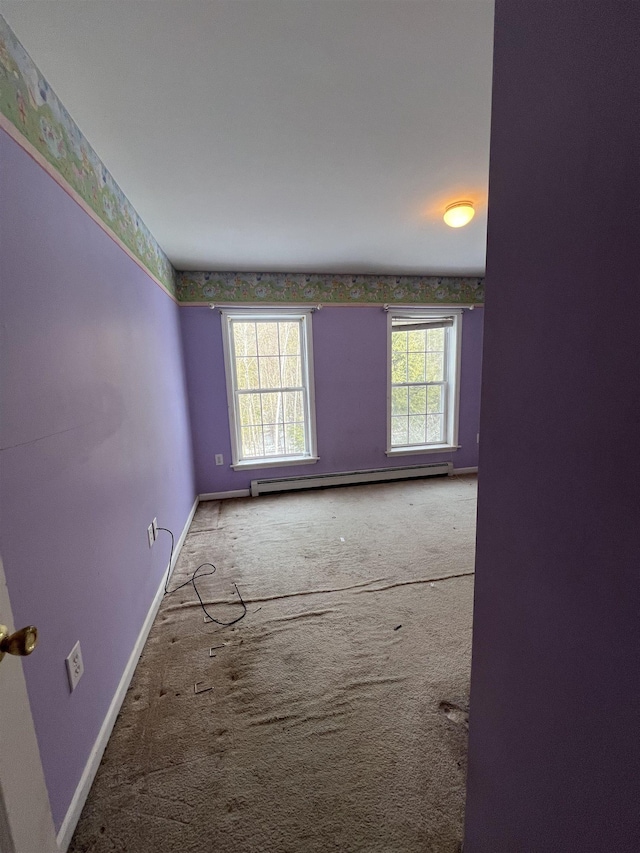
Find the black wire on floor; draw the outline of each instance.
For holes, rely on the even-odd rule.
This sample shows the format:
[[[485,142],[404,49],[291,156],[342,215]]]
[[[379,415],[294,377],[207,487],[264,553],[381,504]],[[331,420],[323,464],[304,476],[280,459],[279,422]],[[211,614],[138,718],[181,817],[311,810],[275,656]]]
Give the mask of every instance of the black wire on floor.
[[[201,596],[196,583],[196,579],[213,575],[217,570],[214,564],[210,563],[204,563],[198,566],[191,577],[176,587],[170,590],[168,588],[173,558],[175,544],[174,535],[170,529],[158,526],[157,530],[167,532],[171,538],[171,548],[169,564],[164,590],[164,595],[170,595],[189,585],[192,585],[204,613],[212,622],[224,627],[228,627],[235,624],[245,617],[247,609],[236,583],[233,584],[238,595],[240,603],[243,609],[242,614],[235,619],[229,622],[224,622],[213,617],[208,611]],[[211,567],[214,571],[199,574],[200,570],[206,567]]]

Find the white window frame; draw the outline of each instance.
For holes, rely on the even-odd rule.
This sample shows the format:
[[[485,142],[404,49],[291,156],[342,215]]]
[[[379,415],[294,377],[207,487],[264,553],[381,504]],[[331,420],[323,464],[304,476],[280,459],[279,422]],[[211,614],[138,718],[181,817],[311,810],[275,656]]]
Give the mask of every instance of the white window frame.
[[[437,308],[412,306],[391,308],[388,310],[387,327],[387,456],[416,455],[459,450],[458,439],[460,386],[461,341],[462,337],[462,308]],[[446,388],[445,397],[445,442],[437,444],[392,447],[391,416],[392,386],[392,331],[394,319],[452,319],[452,325],[444,328],[447,339],[446,349],[447,357],[445,365]]]
[[[318,462],[315,410],[312,327],[311,318],[312,310],[290,309],[221,309],[221,316],[227,396],[232,455],[232,469],[241,470],[312,464]],[[241,444],[239,430],[239,420],[236,405],[237,396],[235,364],[231,331],[232,321],[249,322],[274,321],[284,322],[293,320],[301,322],[301,342],[302,384],[306,391],[305,398],[305,413],[307,453],[303,455],[280,457],[255,457],[243,459],[240,454]]]

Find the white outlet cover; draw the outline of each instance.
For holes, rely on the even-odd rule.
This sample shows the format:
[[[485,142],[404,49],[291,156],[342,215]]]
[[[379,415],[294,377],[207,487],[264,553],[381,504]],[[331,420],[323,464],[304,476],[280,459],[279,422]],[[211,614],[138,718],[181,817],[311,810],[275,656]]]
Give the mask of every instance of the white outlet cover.
[[[224,454],[215,454],[215,464],[218,465],[222,465],[224,464],[223,455]]]
[[[154,537],[153,524],[150,524],[147,529],[149,547],[151,548],[153,546],[154,542]]]
[[[84,670],[80,641],[77,641],[73,648],[65,660],[70,689],[73,692],[83,674]]]
[[[152,524],[154,538],[154,542],[156,538],[157,540],[157,535],[158,525],[157,518],[154,517]]]

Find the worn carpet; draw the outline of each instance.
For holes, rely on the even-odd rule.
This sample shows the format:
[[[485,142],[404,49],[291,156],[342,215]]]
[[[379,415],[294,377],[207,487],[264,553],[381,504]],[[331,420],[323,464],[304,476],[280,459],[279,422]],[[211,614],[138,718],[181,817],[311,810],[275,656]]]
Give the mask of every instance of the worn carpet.
[[[164,598],[70,847],[72,853],[127,851],[134,853],[325,853],[330,850],[369,853],[458,853],[461,843],[466,763],[466,715],[470,662],[476,493],[474,476],[343,488],[200,504],[170,585],[175,588],[206,560],[215,564],[218,572],[197,582],[202,596],[214,618],[227,622],[242,612],[234,582],[248,607],[245,618],[227,629],[206,621],[192,586]]]

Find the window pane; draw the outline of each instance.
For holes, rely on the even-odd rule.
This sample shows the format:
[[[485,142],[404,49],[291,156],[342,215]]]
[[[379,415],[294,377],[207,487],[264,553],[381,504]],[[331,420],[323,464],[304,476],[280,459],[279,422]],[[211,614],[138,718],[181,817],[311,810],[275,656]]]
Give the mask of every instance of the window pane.
[[[278,336],[278,323],[274,322],[261,322],[256,324],[257,328],[258,355],[279,355]]]
[[[392,416],[403,415],[408,415],[408,389],[405,387],[400,387],[398,388],[392,388],[391,402],[392,412]]]
[[[392,357],[392,383],[402,383],[407,381],[407,357],[406,353],[393,352]]]
[[[311,415],[307,372],[303,360],[307,355],[306,320],[287,313],[278,315],[270,309],[244,315],[228,315],[224,327],[229,353],[232,357],[233,408],[230,415],[232,427],[235,431],[238,456],[233,461],[269,459],[310,455],[316,451],[311,442],[312,425],[307,421]],[[284,392],[283,387],[298,389]]]
[[[286,356],[281,359],[282,363],[282,387],[298,387],[302,385],[301,362],[301,358],[294,356]]]
[[[392,350],[395,352],[405,352],[407,348],[407,332],[402,332],[392,331]]]
[[[425,380],[425,354],[413,352],[408,354],[408,382],[420,382]]]
[[[241,456],[245,458],[250,458],[259,457],[264,455],[264,448],[262,436],[262,427],[251,426],[241,428],[241,437],[242,447]]]
[[[284,426],[280,424],[267,424],[263,427],[264,441],[264,456],[281,456],[285,454],[284,435]]]
[[[256,335],[255,323],[243,323],[233,322],[234,346],[236,356],[249,356],[257,354]]]
[[[411,352],[424,352],[426,347],[426,335],[424,330],[407,332],[408,342],[408,350]]]
[[[408,389],[409,393],[409,412],[412,414],[425,414],[427,410],[427,391],[426,387],[412,387]]]
[[[285,425],[285,432],[286,454],[303,454],[305,451],[305,446],[304,423],[290,423]]]
[[[278,324],[279,330],[280,354],[285,354],[294,355],[299,354],[300,350],[299,331],[299,322],[282,322]]]
[[[238,402],[241,426],[259,425],[262,421],[260,394],[243,394],[238,396]]]
[[[408,442],[408,418],[403,416],[399,417],[396,416],[391,418],[392,432],[392,446],[405,446]]]
[[[437,415],[429,414],[427,417],[427,442],[431,443],[434,442],[439,442],[443,441],[443,415]]]
[[[294,392],[286,392],[282,393],[284,409],[284,421],[289,423],[304,422],[303,391],[296,391]]]
[[[425,425],[426,417],[423,415],[413,415],[409,417],[409,444],[425,444]]]
[[[443,411],[442,404],[442,386],[430,386],[427,390],[427,399],[428,407],[427,411],[430,413],[438,413]]]
[[[439,323],[440,312],[416,306],[405,316],[391,312],[390,370],[390,447],[399,450],[446,443],[449,439],[449,410],[456,411],[458,394],[456,380],[457,365],[451,364],[451,358],[457,357],[458,318],[445,321],[452,324],[435,329],[430,323]]]
[[[280,359],[277,357],[260,357],[259,362],[260,388],[277,388],[281,386],[280,367]]]
[[[443,353],[429,352],[426,357],[427,361],[426,366],[427,381],[432,382],[444,381],[444,362]]]
[[[427,349],[431,351],[444,351],[445,329],[443,328],[438,329],[432,329],[427,331]]]
[[[274,424],[283,422],[282,395],[279,393],[267,393],[262,395],[262,416],[264,424]]]
[[[239,389],[259,388],[258,363],[258,359],[255,357],[242,357],[236,359],[237,383]]]

